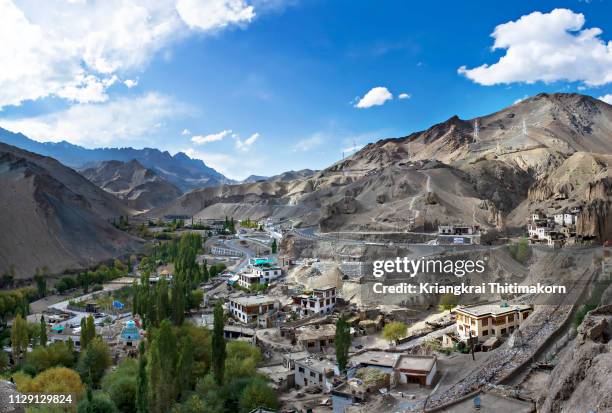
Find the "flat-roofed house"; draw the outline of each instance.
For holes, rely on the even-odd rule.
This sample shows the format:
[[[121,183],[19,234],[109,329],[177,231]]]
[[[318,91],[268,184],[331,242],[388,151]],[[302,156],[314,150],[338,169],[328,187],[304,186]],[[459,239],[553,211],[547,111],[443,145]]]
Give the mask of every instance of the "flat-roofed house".
[[[399,359],[395,367],[395,371],[397,375],[397,381],[402,384],[415,383],[424,386],[431,386],[435,379],[437,371],[437,358],[434,356],[402,355]]]
[[[278,299],[265,295],[252,295],[250,296],[241,296],[228,298],[229,308],[229,312],[239,321],[248,325],[257,325],[266,328],[272,326],[272,322],[280,307],[280,303]]]
[[[332,286],[325,286],[327,287],[316,288],[309,294],[303,294],[292,297],[293,302],[292,309],[300,315],[303,316],[308,316],[316,314],[319,315],[324,315],[332,312],[336,304],[336,287]]]
[[[323,325],[299,327],[296,331],[296,340],[307,352],[320,352],[325,350],[325,348],[333,346],[336,330],[336,326],[333,324],[323,324]]]
[[[299,388],[310,386],[320,386],[328,390],[332,390],[333,384],[334,370],[335,364],[329,360],[325,359],[317,359],[312,357],[308,357],[300,360],[295,360],[294,368],[295,374],[295,385]]]
[[[469,340],[470,336],[476,338],[479,342],[483,342],[493,336],[499,337],[511,334],[529,315],[533,310],[532,305],[510,305],[504,303],[500,304],[488,304],[469,307],[461,307],[455,309],[457,334],[461,340],[465,341]]]
[[[244,288],[251,288],[256,285],[261,285],[268,284],[282,275],[282,269],[279,267],[261,265],[263,266],[253,266],[248,270],[239,274],[238,284]]]

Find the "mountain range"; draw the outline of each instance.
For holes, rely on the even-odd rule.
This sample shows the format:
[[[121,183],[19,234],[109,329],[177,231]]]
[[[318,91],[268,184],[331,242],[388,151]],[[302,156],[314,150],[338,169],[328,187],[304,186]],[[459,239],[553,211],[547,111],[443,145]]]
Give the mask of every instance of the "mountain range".
[[[303,170],[293,171],[294,170],[284,172],[280,174],[268,177],[264,176],[255,175],[251,175],[242,181],[240,183],[249,183],[267,181],[271,182],[276,181],[291,181],[291,180],[307,178],[318,172],[310,169],[301,169]]]
[[[309,177],[290,181],[258,182],[198,189],[185,194],[167,206],[151,212],[155,214],[186,214],[202,218],[219,218],[230,214],[237,218],[261,218],[269,216],[291,220],[298,225],[316,225],[323,231],[339,230],[366,231],[395,231],[410,228],[432,229],[439,223],[476,223],[488,229],[523,231],[530,211],[542,209],[561,211],[574,206],[583,207],[579,234],[600,239],[612,237],[610,164],[612,160],[612,106],[598,99],[578,94],[539,94],[492,114],[465,120],[455,116],[428,129],[398,138],[380,140],[369,144],[351,156]]]
[[[117,161],[128,162],[132,160],[136,160],[145,167],[150,169],[178,187],[183,191],[210,186],[214,186],[235,182],[199,160],[191,158],[181,151],[172,156],[169,152],[151,148],[138,149],[130,148],[106,148],[88,149],[65,141],[57,142],[41,142],[35,141],[20,133],[16,133],[0,128],[0,141],[29,151],[54,158],[67,166],[77,169],[92,167],[97,163],[103,161]]]
[[[39,267],[47,266],[52,274],[69,269],[85,268],[114,257],[127,255],[140,249],[143,242],[112,226],[109,222],[121,216],[128,216],[134,212],[115,196],[101,189],[73,170],[50,158],[0,143],[0,227],[0,273],[6,271],[13,265],[17,278],[31,277]]]
[[[88,150],[68,144],[36,144],[37,148],[56,151],[59,159],[72,159],[81,150],[83,163],[94,158],[116,156],[121,158],[92,163],[80,172],[90,180],[53,159],[7,145],[0,146],[0,187],[5,195],[2,200],[2,226],[9,229],[0,236],[0,273],[10,264],[16,264],[22,274],[32,274],[35,267],[50,264],[56,269],[74,267],[138,248],[138,241],[110,226],[108,220],[118,216],[146,212],[144,218],[155,218],[167,215],[188,215],[198,219],[233,217],[237,219],[275,218],[292,221],[294,225],[316,227],[321,231],[380,231],[431,230],[444,223],[474,223],[489,231],[524,233],[529,214],[540,209],[554,214],[576,207],[581,209],[576,230],[579,235],[603,241],[612,238],[612,106],[598,99],[578,94],[539,94],[494,113],[469,120],[454,116],[425,130],[401,137],[370,143],[354,154],[320,171],[293,171],[273,177],[255,177],[243,183],[232,183],[183,154],[172,155],[153,149],[110,149]],[[8,134],[12,141],[28,146],[33,142],[22,135]],[[186,182],[201,183],[196,189],[180,194]],[[178,174],[172,175],[169,168],[180,172],[183,187],[171,184]],[[7,132],[2,130],[0,139],[6,140]]]
[[[138,211],[146,211],[156,207],[160,207],[172,201],[180,196],[182,192],[178,187],[161,177],[154,171],[146,168],[135,159],[128,162],[114,161],[106,161],[100,162],[94,166],[79,171],[82,175],[101,188],[121,199],[126,201],[129,207]]]

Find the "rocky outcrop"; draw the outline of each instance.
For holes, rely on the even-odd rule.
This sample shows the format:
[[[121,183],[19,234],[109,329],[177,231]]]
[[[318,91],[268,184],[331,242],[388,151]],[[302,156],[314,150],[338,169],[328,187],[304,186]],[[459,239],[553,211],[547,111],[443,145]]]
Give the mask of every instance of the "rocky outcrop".
[[[612,306],[607,305],[588,313],[583,322],[578,329],[577,336],[550,376],[550,382],[545,396],[538,404],[538,412],[544,413],[603,412],[612,411],[612,382],[609,375],[612,370]]]
[[[586,189],[585,198],[587,203],[590,203],[594,201],[601,200],[606,201],[612,199],[612,178],[607,177],[596,182],[589,183]]]
[[[583,208],[577,219],[576,230],[577,235],[590,238],[594,238],[601,242],[612,238],[612,210],[610,201],[604,201],[598,200]]]

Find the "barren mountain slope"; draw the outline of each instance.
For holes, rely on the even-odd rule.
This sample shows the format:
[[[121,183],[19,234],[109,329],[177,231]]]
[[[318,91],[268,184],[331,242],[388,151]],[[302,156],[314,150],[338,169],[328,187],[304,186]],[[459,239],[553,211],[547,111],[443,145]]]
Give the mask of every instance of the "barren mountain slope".
[[[160,207],[179,197],[182,193],[177,187],[143,166],[136,159],[128,162],[110,161],[101,162],[95,166],[81,171],[82,175],[106,191],[126,201],[131,208],[140,211],[145,211],[155,207]]]
[[[554,193],[561,191],[571,192],[562,208],[581,203],[586,212],[582,233],[601,237],[608,233],[609,196],[607,155],[612,154],[612,106],[591,97],[574,94],[540,94],[495,113],[472,120],[462,120],[455,116],[426,130],[402,138],[381,140],[367,145],[355,154],[307,178],[284,182],[260,182],[191,191],[164,209],[153,211],[157,215],[169,212],[220,218],[232,211],[245,215],[256,211],[257,218],[268,216],[292,217],[287,205],[293,212],[295,221],[304,225],[319,224],[322,229],[403,230],[409,227],[416,228],[430,227],[437,222],[477,222],[486,227],[522,226],[526,215],[531,209],[555,207]],[[545,196],[534,196],[540,189],[552,186],[544,191]]]
[[[89,266],[106,259],[130,253],[141,247],[138,240],[111,226],[106,219],[126,214],[130,211],[111,195],[100,189],[72,170],[49,158],[39,156],[0,143],[0,191],[3,195],[0,202],[0,273],[14,265],[18,279],[32,277],[37,267],[47,266],[53,272]]]

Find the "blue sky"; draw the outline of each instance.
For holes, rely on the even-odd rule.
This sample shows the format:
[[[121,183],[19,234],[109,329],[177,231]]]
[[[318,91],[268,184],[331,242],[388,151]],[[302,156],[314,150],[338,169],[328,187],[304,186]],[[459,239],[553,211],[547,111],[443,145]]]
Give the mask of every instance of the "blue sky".
[[[386,137],[403,136],[456,114],[465,119],[495,111],[538,92],[581,92],[612,102],[612,6],[606,1],[537,1],[523,2],[457,1],[449,2],[281,0],[165,0],[154,2],[107,1],[72,4],[57,1],[41,6],[34,1],[0,2],[0,20],[4,20],[0,34],[0,69],[0,127],[23,132],[35,140],[66,140],[87,147],[112,146],[154,147],[199,158],[233,179],[253,174],[270,175],[291,169],[327,167],[358,146]]]

